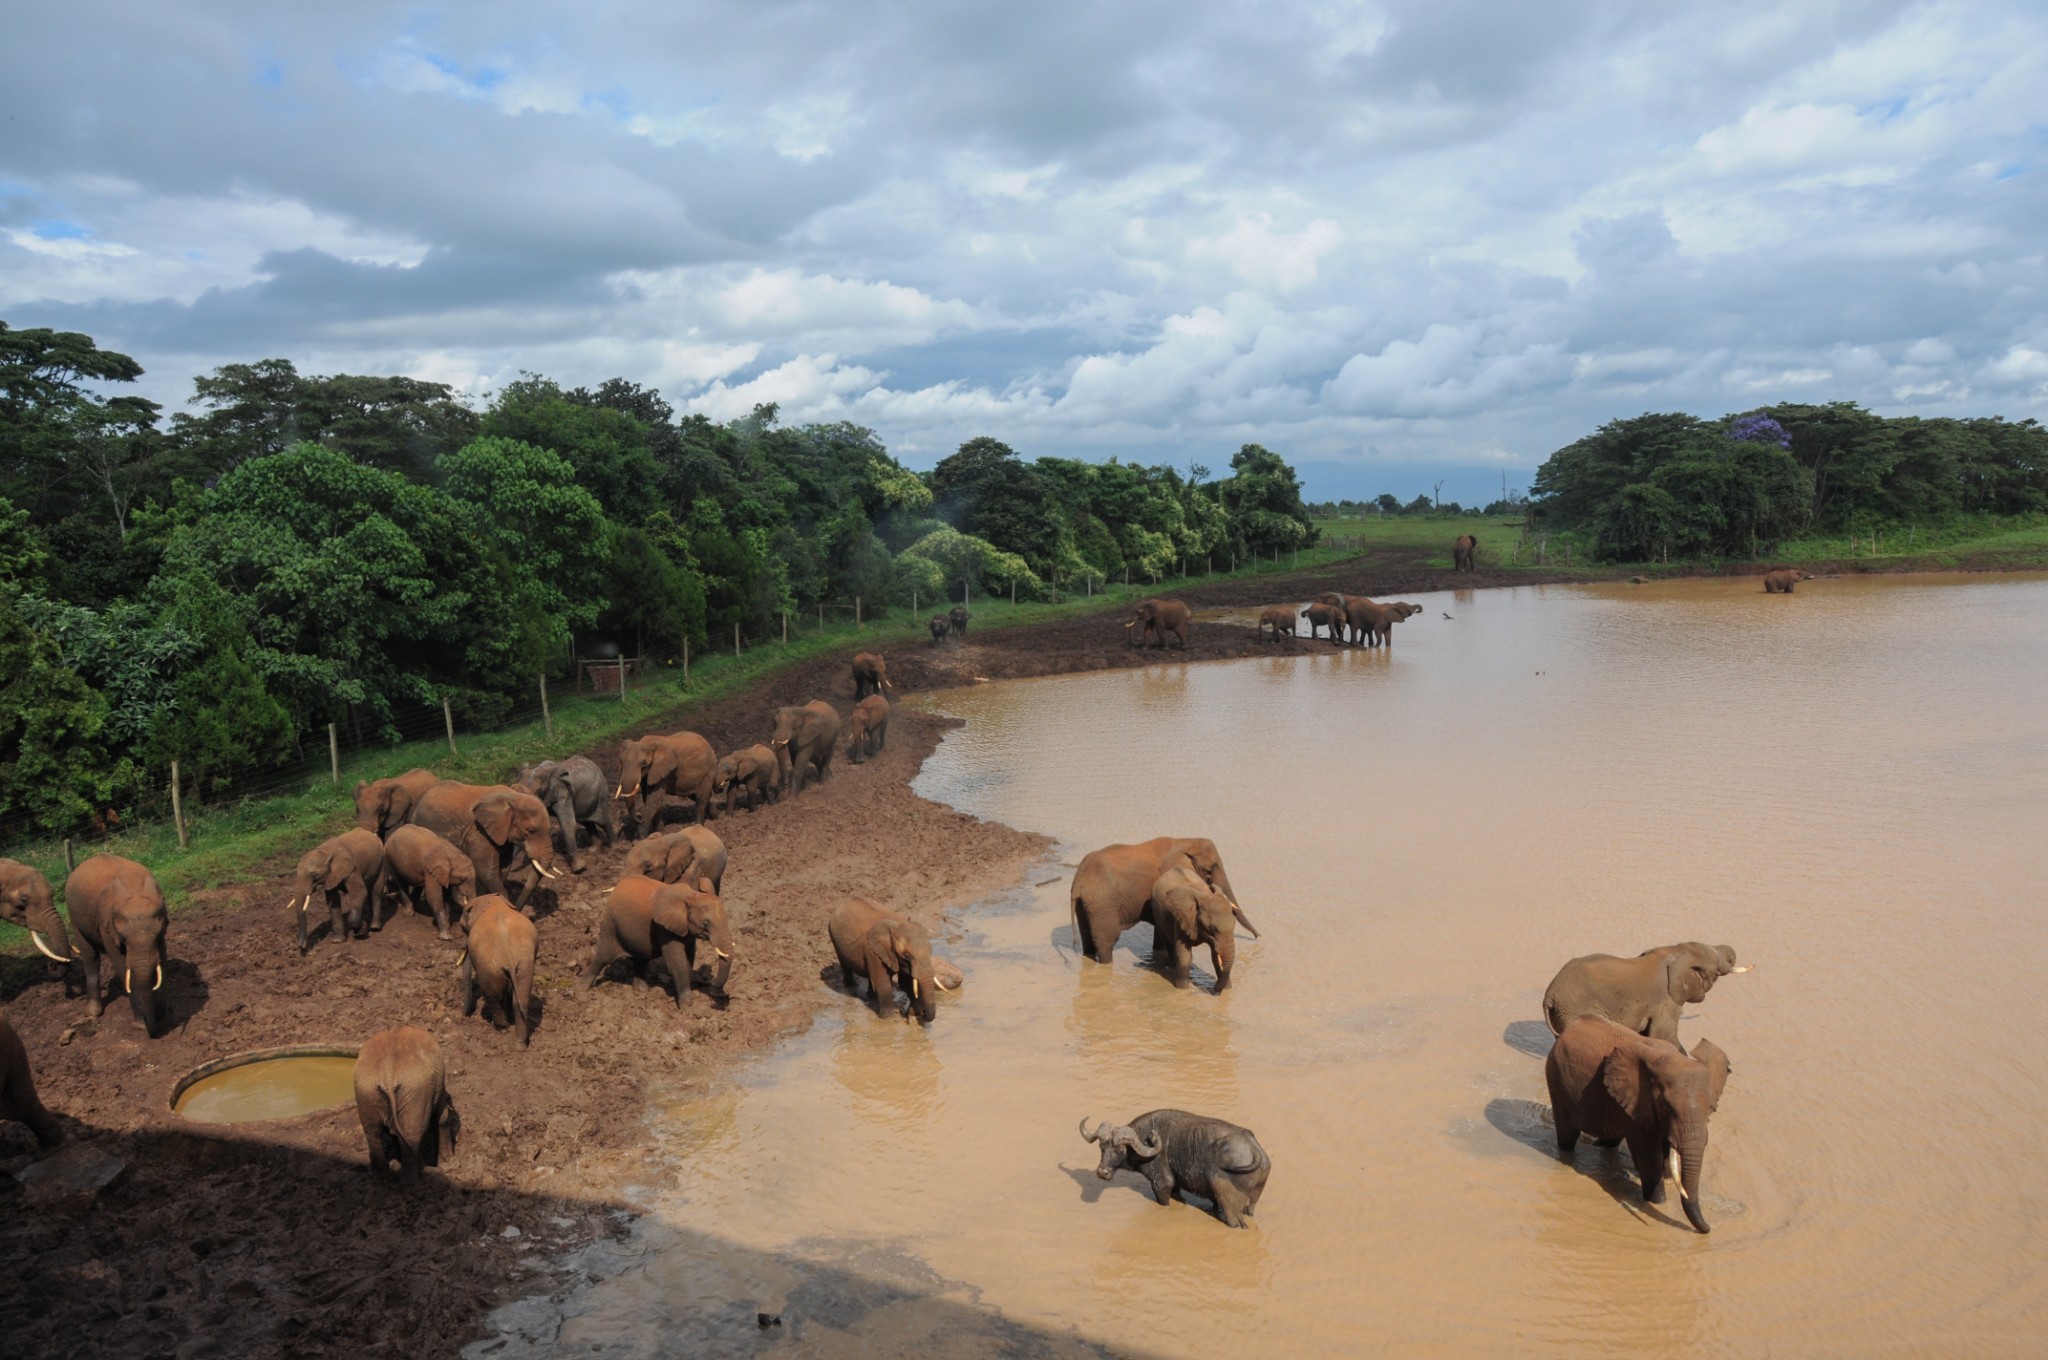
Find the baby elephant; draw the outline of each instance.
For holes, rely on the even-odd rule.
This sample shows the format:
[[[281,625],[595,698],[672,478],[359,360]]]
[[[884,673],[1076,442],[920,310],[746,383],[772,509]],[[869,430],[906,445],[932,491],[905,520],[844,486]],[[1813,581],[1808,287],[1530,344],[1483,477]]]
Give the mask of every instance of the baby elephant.
[[[1795,569],[1782,569],[1767,573],[1763,576],[1765,593],[1793,593],[1797,582],[1812,579],[1809,573]]]
[[[677,831],[650,837],[637,843],[629,853],[623,871],[625,877],[640,876],[669,884],[710,880],[712,893],[722,894],[722,883],[728,860],[728,852],[722,838],[705,827],[689,826]]]
[[[1708,1040],[1698,1040],[1690,1057],[1667,1041],[1644,1037],[1606,1019],[1586,1015],[1567,1024],[1545,1061],[1560,1154],[1568,1162],[1581,1132],[1607,1147],[1626,1139],[1640,1180],[1645,1204],[1664,1202],[1663,1180],[1667,1167],[1677,1181],[1686,1216],[1700,1234],[1711,1231],[1699,1204],[1700,1178],[1711,1115],[1717,1107],[1731,1067],[1725,1054]]]
[[[1163,872],[1154,882],[1145,913],[1154,926],[1154,958],[1177,988],[1189,988],[1192,953],[1197,946],[1209,947],[1218,993],[1228,988],[1233,965],[1237,915],[1230,899],[1209,884],[1184,861]]]
[[[858,980],[865,975],[869,982],[872,1003],[880,1016],[892,1015],[896,991],[899,987],[911,998],[910,1016],[927,1025],[936,1018],[936,993],[944,989],[936,979],[928,932],[909,919],[862,898],[849,898],[834,910],[828,920],[828,931],[847,989],[858,995]]]
[[[302,857],[297,867],[292,905],[296,920],[296,942],[302,956],[310,947],[307,919],[317,893],[330,913],[330,938],[367,937],[371,918],[377,913],[385,874],[385,845],[374,832],[356,828],[329,839]]]
[[[1271,627],[1272,641],[1278,642],[1284,629],[1288,636],[1294,636],[1296,631],[1296,614],[1292,606],[1281,605],[1268,607],[1261,610],[1255,631],[1263,637],[1265,628]]]
[[[780,794],[780,774],[773,749],[764,744],[757,743],[722,757],[717,764],[713,787],[714,796],[722,792],[725,797],[724,814],[731,816],[736,795],[744,791],[749,812],[756,810],[763,801],[776,802]]]
[[[862,763],[865,758],[877,754],[884,747],[891,709],[888,699],[879,694],[873,694],[861,700],[854,708],[847,725],[849,735],[847,753],[850,763]]]
[[[519,1030],[522,1046],[529,1045],[532,1031],[531,1002],[537,947],[536,926],[499,894],[486,894],[474,898],[462,914],[461,925],[469,943],[460,962],[460,992],[464,1017],[475,1014],[480,999],[486,1004],[486,1019],[491,1002],[504,1009]]]
[[[420,1180],[422,1166],[438,1166],[441,1134],[445,1131],[451,1151],[455,1146],[461,1121],[445,1089],[445,1064],[442,1050],[432,1034],[417,1026],[403,1026],[378,1032],[362,1045],[354,1070],[355,1098],[367,1145],[370,1170],[379,1177],[390,1175],[390,1162],[397,1161],[399,1183],[410,1187]]]
[[[672,977],[678,1010],[689,1005],[700,940],[715,954],[711,990],[715,1003],[723,1005],[735,948],[728,914],[709,877],[699,877],[695,885],[663,883],[653,878],[636,875],[623,878],[607,895],[592,962],[583,979],[585,989],[593,988],[615,961],[630,959],[637,974],[656,958],[663,959]]]
[[[1256,1207],[1270,1172],[1270,1159],[1252,1131],[1219,1119],[1163,1108],[1141,1115],[1122,1127],[1099,1123],[1092,1132],[1085,1116],[1079,1126],[1083,1137],[1102,1146],[1097,1175],[1107,1181],[1119,1170],[1135,1171],[1149,1180],[1157,1203],[1170,1205],[1176,1193],[1201,1195],[1213,1203],[1217,1217],[1228,1227],[1242,1228]]]

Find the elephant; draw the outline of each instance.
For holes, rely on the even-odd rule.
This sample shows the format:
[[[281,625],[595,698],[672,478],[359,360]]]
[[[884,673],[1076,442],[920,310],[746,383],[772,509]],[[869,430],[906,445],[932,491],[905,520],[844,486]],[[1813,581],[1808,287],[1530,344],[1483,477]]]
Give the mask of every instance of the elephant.
[[[1547,987],[1542,1004],[1551,1032],[1559,1034],[1579,1016],[1594,1015],[1618,1023],[1630,1031],[1677,1045],[1678,1022],[1682,1006],[1702,1002],[1720,976],[1750,971],[1749,966],[1736,966],[1734,949],[1691,942],[1651,949],[1631,960],[1601,953],[1575,958],[1562,967]]]
[[[725,794],[724,814],[730,818],[736,794],[745,789],[750,812],[764,800],[771,802],[778,800],[781,792],[781,775],[773,749],[758,742],[752,746],[730,753],[719,760],[716,769],[713,792]]]
[[[1459,535],[1453,542],[1454,571],[1476,571],[1476,553],[1478,541],[1475,535]]]
[[[1390,645],[1392,626],[1422,612],[1421,606],[1406,602],[1394,602],[1383,604],[1362,602],[1346,610],[1347,616],[1352,627],[1367,646]]]
[[[384,837],[394,828],[409,821],[419,801],[440,779],[432,770],[416,768],[400,776],[358,783],[354,792],[358,827]]]
[[[612,801],[603,791],[605,776],[595,761],[581,755],[562,761],[546,761],[523,768],[518,783],[513,786],[538,798],[550,813],[561,838],[571,872],[581,874],[586,868],[578,843],[578,826],[589,828],[594,838],[610,849],[616,838]]]
[[[18,1122],[29,1128],[41,1149],[48,1150],[63,1142],[63,1131],[37,1095],[26,1050],[18,1034],[4,1016],[0,1016],[0,1119]]]
[[[855,707],[848,722],[847,756],[850,762],[856,764],[862,763],[866,757],[877,754],[884,748],[891,709],[888,699],[879,694],[875,694],[861,700]]]
[[[1763,578],[1765,593],[1792,593],[1797,582],[1812,579],[1811,575],[1803,570],[1791,569],[1781,569],[1766,573]]]
[[[695,799],[694,822],[701,825],[709,818],[711,795],[716,776],[717,758],[710,743],[696,732],[683,731],[665,735],[657,734],[623,742],[620,749],[620,781],[614,797],[629,803],[625,829],[630,838],[639,838],[657,825],[663,808],[653,803],[657,795]]]
[[[850,666],[855,685],[855,701],[860,701],[871,695],[880,695],[884,688],[893,689],[893,683],[888,679],[885,658],[879,654],[862,652],[855,655]]]
[[[611,965],[622,958],[631,959],[638,976],[654,958],[662,958],[671,975],[678,1010],[688,1008],[700,939],[709,945],[715,957],[710,992],[715,999],[725,998],[735,947],[728,914],[709,877],[699,878],[695,884],[667,884],[643,875],[628,875],[608,891],[592,962],[582,981],[585,989],[593,989]]]
[[[1185,652],[1191,613],[1189,608],[1183,601],[1154,598],[1141,602],[1135,608],[1132,619],[1124,625],[1127,630],[1136,627],[1140,630],[1132,637],[1130,646],[1143,646],[1145,637],[1156,635],[1158,646],[1163,650],[1166,644],[1166,635],[1171,631]]]
[[[459,962],[460,996],[464,1018],[476,1013],[480,998],[486,1006],[486,1020],[493,1001],[508,1014],[510,1023],[517,1027],[522,1046],[529,1046],[533,1027],[531,1000],[537,949],[537,932],[534,924],[498,894],[484,894],[473,898],[460,919],[468,943]]]
[[[76,959],[64,920],[55,908],[51,885],[42,873],[30,866],[11,859],[0,858],[0,919],[27,930],[35,947],[47,957],[57,962],[68,964]]]
[[[1701,1235],[1711,1232],[1698,1200],[1710,1115],[1716,1110],[1731,1068],[1725,1053],[1703,1038],[1689,1057],[1673,1043],[1640,1035],[1597,1015],[1584,1015],[1567,1025],[1546,1059],[1546,1072],[1561,1158],[1569,1162],[1581,1132],[1608,1146],[1627,1141],[1647,1204],[1663,1203],[1666,1167],[1677,1181],[1686,1217]]]
[[[770,744],[775,753],[783,785],[791,796],[801,792],[807,771],[813,775],[813,783],[829,776],[832,755],[840,734],[841,721],[835,709],[824,701],[814,700],[800,707],[784,707],[777,710],[775,729]]]
[[[1153,882],[1147,912],[1155,927],[1154,961],[1162,965],[1175,988],[1189,988],[1192,950],[1199,946],[1208,946],[1216,979],[1215,992],[1227,990],[1234,961],[1235,924],[1240,917],[1229,900],[1184,862],[1176,862]]]
[[[149,1037],[156,1037],[161,1027],[161,996],[167,952],[168,919],[162,892],[151,871],[137,862],[111,854],[99,854],[82,861],[66,880],[64,895],[74,930],[88,998],[88,1015],[98,1017],[103,1010],[100,964],[102,954],[120,965],[123,988],[128,992],[133,1012]],[[134,984],[139,970],[149,985],[139,988]]]
[[[952,633],[962,637],[966,635],[969,621],[973,616],[963,604],[952,607],[947,616]]]
[[[1214,842],[1206,838],[1160,838],[1136,844],[1114,844],[1088,853],[1078,867],[1071,888],[1071,906],[1082,953],[1100,963],[1111,964],[1113,947],[1124,932],[1143,921],[1151,921],[1151,896],[1155,883],[1167,869],[1184,863],[1229,902],[1234,919],[1258,938],[1258,933],[1239,906]],[[1155,923],[1155,952],[1160,943]]]
[[[1256,631],[1261,631],[1270,626],[1272,630],[1272,641],[1279,642],[1283,628],[1290,637],[1297,633],[1296,612],[1292,606],[1272,606],[1264,609],[1259,613]]]
[[[935,615],[930,618],[927,625],[932,645],[936,646],[945,643],[950,626],[947,616],[942,615]]]
[[[1328,628],[1333,643],[1341,642],[1341,631],[1345,625],[1345,614],[1342,605],[1333,605],[1320,600],[1310,604],[1300,611],[1300,617],[1309,620],[1311,627],[1311,639],[1315,638],[1319,629]]]
[[[1176,1195],[1195,1194],[1211,1200],[1217,1218],[1228,1227],[1243,1228],[1256,1207],[1270,1173],[1271,1159],[1250,1130],[1222,1120],[1173,1109],[1146,1112],[1120,1127],[1101,1122],[1091,1131],[1085,1115],[1080,1122],[1080,1135],[1102,1148],[1096,1175],[1110,1181],[1118,1170],[1130,1170],[1147,1178],[1157,1204],[1170,1206]]]
[[[385,841],[385,883],[399,888],[416,909],[423,906],[431,912],[439,939],[450,939],[451,905],[458,916],[477,893],[477,872],[469,856],[441,836],[422,826],[408,824],[393,829]],[[373,929],[381,929],[381,920],[374,912],[369,923]]]
[[[728,860],[727,848],[721,838],[707,828],[692,826],[641,841],[629,852],[623,872],[626,876],[644,876],[666,884],[710,879],[713,892],[722,893],[722,882]]]
[[[321,896],[330,916],[329,934],[332,938],[367,937],[370,919],[377,914],[386,872],[384,842],[373,832],[358,827],[331,838],[302,857],[297,867],[292,899],[296,942],[302,956],[311,948],[306,921],[316,893]]]
[[[1317,596],[1314,603],[1336,610],[1332,632],[1332,641],[1338,645],[1363,641],[1364,609],[1376,603],[1365,596],[1350,596],[1337,592],[1326,592]]]
[[[478,887],[486,894],[508,893],[505,873],[529,863],[540,879],[560,876],[550,865],[554,857],[547,810],[535,796],[503,786],[485,786],[443,780],[423,796],[413,812],[412,823],[439,834],[470,858]],[[530,890],[521,890],[517,900],[523,912]]]
[[[447,1091],[445,1058],[438,1042],[426,1029],[408,1025],[379,1031],[362,1044],[354,1069],[354,1087],[357,1110],[367,1145],[369,1169],[377,1178],[391,1175],[390,1162],[398,1162],[398,1183],[409,1188],[420,1181],[423,1167],[438,1167],[442,1134],[446,1135],[451,1152],[456,1147],[461,1119]]]
[[[911,998],[908,1014],[927,1026],[936,1018],[936,994],[945,988],[936,980],[929,936],[923,927],[868,900],[854,896],[835,908],[828,919],[828,931],[846,987],[858,995],[858,979],[865,975],[869,982],[872,1003],[879,1016],[891,1015],[898,986]]]

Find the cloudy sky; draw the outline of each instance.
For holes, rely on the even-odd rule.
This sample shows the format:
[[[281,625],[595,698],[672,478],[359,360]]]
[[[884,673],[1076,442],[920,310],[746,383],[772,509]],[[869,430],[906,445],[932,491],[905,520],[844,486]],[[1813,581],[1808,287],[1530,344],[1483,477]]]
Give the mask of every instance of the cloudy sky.
[[[71,0],[11,10],[0,55],[0,320],[81,330],[143,362],[147,396],[182,404],[196,372],[273,355],[313,372],[403,373],[452,383],[478,400],[525,368],[574,384],[622,374],[721,420],[773,400],[789,422],[853,419],[919,467],[982,433],[1026,452],[1223,464],[1240,442],[1261,441],[1302,464],[1314,495],[1412,491],[1452,468],[1444,494],[1477,498],[1606,419],[1671,408],[1712,416],[1779,400],[1853,400],[1885,413],[2048,415],[2048,20],[2037,3],[1533,3],[1523,0],[1292,4],[1069,0],[405,4]]]

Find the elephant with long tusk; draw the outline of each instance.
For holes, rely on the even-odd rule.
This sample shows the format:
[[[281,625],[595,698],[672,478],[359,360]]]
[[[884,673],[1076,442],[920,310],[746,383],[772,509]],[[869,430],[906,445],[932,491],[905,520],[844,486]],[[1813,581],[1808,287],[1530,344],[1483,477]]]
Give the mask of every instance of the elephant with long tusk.
[[[65,882],[65,900],[70,909],[86,983],[89,1015],[99,1016],[103,1009],[100,964],[102,954],[118,966],[135,1016],[151,1038],[161,1032],[168,920],[162,892],[150,871],[138,862],[104,853],[82,861]],[[147,967],[152,985],[139,991],[133,984],[136,972]]]
[[[470,858],[474,868],[477,888],[483,894],[503,894],[530,917],[530,888],[522,882],[514,889],[507,879],[507,874],[530,864],[539,881],[558,877],[561,872],[552,868],[554,854],[548,810],[534,795],[504,786],[483,786],[444,781],[429,791],[415,810],[412,822],[438,834]]]
[[[1097,1174],[1103,1180],[1112,1179],[1118,1170],[1129,1170],[1145,1176],[1159,1205],[1171,1205],[1176,1195],[1194,1194],[1210,1200],[1217,1216],[1227,1227],[1246,1227],[1269,1177],[1272,1162],[1253,1132],[1223,1120],[1172,1109],[1150,1111],[1119,1127],[1103,1122],[1091,1130],[1085,1115],[1080,1122],[1080,1136],[1102,1148]]]
[[[43,874],[29,865],[10,859],[0,858],[0,919],[25,929],[38,951],[51,960],[67,964],[77,961],[65,923],[56,910],[51,886]],[[55,942],[62,950],[52,948],[51,941]]]

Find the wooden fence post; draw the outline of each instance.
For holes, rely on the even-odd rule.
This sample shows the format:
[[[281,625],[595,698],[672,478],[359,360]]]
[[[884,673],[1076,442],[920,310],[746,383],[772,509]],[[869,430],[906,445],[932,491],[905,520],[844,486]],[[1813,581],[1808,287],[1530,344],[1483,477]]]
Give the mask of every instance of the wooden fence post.
[[[171,763],[171,776],[170,789],[174,818],[180,850],[187,848],[187,832],[182,816],[180,785],[180,769],[178,760],[173,759]]]
[[[338,783],[339,778],[338,761],[338,739],[336,722],[328,723],[329,735],[331,783]]]
[[[824,629],[824,604],[821,599],[818,605],[818,621],[819,631],[822,633]]]
[[[855,616],[857,628],[863,626],[864,615],[863,614],[863,604],[862,597],[857,594],[855,604]]]
[[[789,630],[788,615],[788,610],[782,611],[782,645],[786,648],[788,645],[788,634]]]
[[[459,755],[456,745],[451,706],[445,694],[442,701],[442,706],[444,714],[444,723],[451,755]]]
[[[683,682],[686,688],[689,683],[690,657],[690,646],[689,639],[686,634],[683,643]]]
[[[618,686],[620,702],[624,702],[626,695],[626,661],[621,648],[621,654],[617,663]]]
[[[540,699],[543,715],[545,734],[551,742],[554,736],[548,697],[545,673],[541,672],[539,679],[539,687]]]
[[[740,622],[736,620],[734,627],[734,652],[736,660],[741,657],[741,626]]]
[[[67,837],[63,842],[63,848],[67,873],[75,869],[71,839]]]
[[[915,615],[919,612],[918,603],[918,592],[915,586],[913,588],[913,621],[915,621]]]
[[[1016,581],[1013,577],[1011,581],[1010,601],[1014,607],[1016,601]]]

